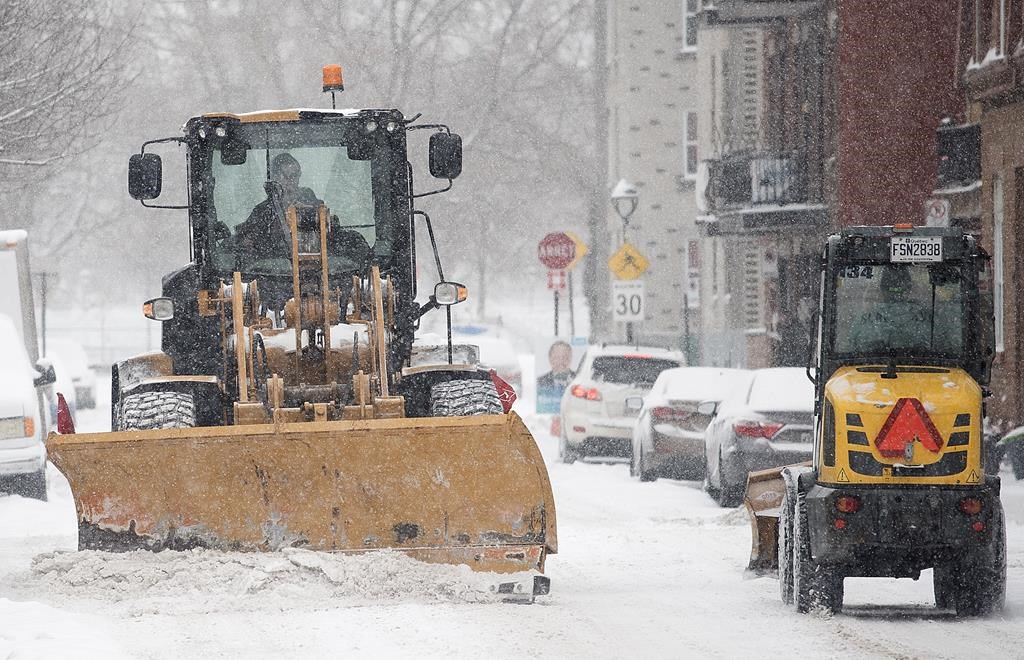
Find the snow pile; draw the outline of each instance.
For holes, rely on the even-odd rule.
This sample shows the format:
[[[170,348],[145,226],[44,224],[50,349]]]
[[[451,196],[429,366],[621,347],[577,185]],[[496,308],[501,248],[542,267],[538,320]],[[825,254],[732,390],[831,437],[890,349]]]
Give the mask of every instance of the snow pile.
[[[110,553],[94,551],[45,553],[33,559],[31,574],[17,576],[20,586],[36,596],[46,591],[52,600],[73,599],[98,600],[129,605],[134,615],[159,610],[161,603],[173,603],[173,609],[187,608],[202,611],[222,611],[225,599],[237,599],[239,605],[281,607],[329,599],[332,606],[358,606],[389,601],[403,601],[463,603],[495,602],[492,586],[513,577],[474,572],[466,566],[425,564],[392,550],[362,554],[336,554],[289,548],[277,553],[234,553],[199,549],[190,551]]]

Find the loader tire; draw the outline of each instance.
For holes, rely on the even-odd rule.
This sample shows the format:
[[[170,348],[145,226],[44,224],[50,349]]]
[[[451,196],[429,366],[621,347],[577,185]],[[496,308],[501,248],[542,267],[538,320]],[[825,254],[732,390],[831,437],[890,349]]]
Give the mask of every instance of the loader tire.
[[[441,417],[492,415],[503,414],[504,410],[493,382],[489,380],[454,380],[446,382],[438,383],[431,388],[431,417]]]
[[[153,391],[125,396],[120,403],[118,427],[122,430],[141,430],[194,427],[196,423],[194,402],[191,394],[172,392]]]
[[[935,602],[937,609],[951,609],[955,607],[955,600],[956,582],[954,578],[954,571],[955,567],[949,564],[946,564],[933,567],[933,589]]]
[[[824,566],[815,562],[812,556],[807,512],[803,494],[798,491],[794,506],[793,551],[793,608],[800,613],[806,613],[813,610],[820,610],[830,615],[841,610],[844,593],[842,576],[835,568]]]
[[[793,581],[794,559],[793,549],[794,545],[794,516],[796,492],[795,486],[786,480],[786,487],[780,507],[780,511],[777,534],[777,547],[778,573],[781,601],[788,606],[793,604]]]
[[[975,558],[967,558],[960,565],[955,577],[953,596],[957,616],[982,616],[991,614],[1002,610],[1005,604],[1006,570],[1006,536],[1004,519],[1001,510],[995,532],[993,559],[988,563],[981,563]]]

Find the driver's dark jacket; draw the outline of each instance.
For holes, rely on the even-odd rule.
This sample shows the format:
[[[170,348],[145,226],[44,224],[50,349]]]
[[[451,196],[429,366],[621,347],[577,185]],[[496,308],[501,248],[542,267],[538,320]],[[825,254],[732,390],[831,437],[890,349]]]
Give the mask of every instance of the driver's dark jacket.
[[[237,243],[240,251],[251,259],[263,259],[277,257],[289,257],[291,253],[291,240],[286,228],[284,213],[285,204],[279,203],[269,197],[254,208],[247,219],[236,228]],[[322,203],[311,189],[302,187],[297,189],[296,197],[293,203],[312,205],[318,205]]]

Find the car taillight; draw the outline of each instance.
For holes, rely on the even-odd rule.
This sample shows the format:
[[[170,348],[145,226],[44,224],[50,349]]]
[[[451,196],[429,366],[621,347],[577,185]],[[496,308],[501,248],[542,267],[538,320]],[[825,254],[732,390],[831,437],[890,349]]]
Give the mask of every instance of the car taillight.
[[[982,511],[983,505],[982,501],[978,498],[972,497],[965,497],[959,501],[959,508],[962,513],[969,516],[976,515]]]
[[[597,401],[601,400],[601,396],[600,391],[595,388],[587,388],[578,384],[571,388],[571,394],[575,397],[593,401]]]
[[[756,438],[771,438],[785,425],[775,422],[740,421],[733,424],[733,429],[736,434],[742,436]]]
[[[860,498],[856,496],[841,496],[836,499],[835,505],[837,510],[842,513],[847,514],[854,513],[860,510],[862,504]]]
[[[35,430],[35,420],[31,417],[24,417],[23,422],[24,437],[29,437],[34,436]]]
[[[677,410],[671,407],[665,406],[657,406],[651,409],[651,416],[661,421],[672,420],[680,420],[688,417],[688,412]]]

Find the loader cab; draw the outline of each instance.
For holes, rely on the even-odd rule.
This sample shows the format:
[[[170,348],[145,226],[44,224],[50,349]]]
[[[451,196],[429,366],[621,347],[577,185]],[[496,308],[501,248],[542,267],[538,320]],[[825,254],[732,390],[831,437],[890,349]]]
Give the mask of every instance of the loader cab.
[[[956,229],[909,227],[903,229],[855,227],[829,238],[822,259],[821,307],[815,380],[819,391],[840,366],[894,364],[962,368],[984,387],[989,381],[994,345],[991,329],[992,301],[987,255],[972,237]]]
[[[207,280],[227,279],[235,269],[272,287],[277,280],[286,285],[291,276],[290,252],[283,225],[283,208],[294,203],[308,209],[323,204],[331,214],[330,264],[332,281],[345,282],[374,262],[391,275],[404,291],[412,291],[412,251],[409,218],[410,207],[404,123],[398,111],[291,111],[242,115],[203,115],[185,125],[189,145],[190,211],[193,223],[196,261]]]

